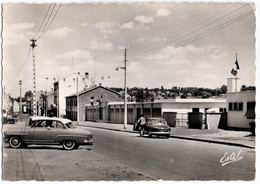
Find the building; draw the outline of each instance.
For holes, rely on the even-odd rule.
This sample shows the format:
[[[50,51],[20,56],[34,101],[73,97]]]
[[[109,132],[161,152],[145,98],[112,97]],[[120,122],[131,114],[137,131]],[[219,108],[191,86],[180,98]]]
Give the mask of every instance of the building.
[[[255,114],[256,96],[256,92],[255,90],[243,91],[238,90],[238,86],[239,78],[228,78],[227,81],[227,94],[226,96],[227,102],[226,106],[227,110],[227,124],[228,128],[233,129],[248,129],[250,128],[250,124],[248,123],[255,122]]]
[[[85,73],[85,76],[82,76],[78,73],[74,73],[70,75],[61,79],[61,80],[55,82],[54,85],[54,106],[58,107],[57,108],[57,116],[61,116],[66,114],[66,101],[65,97],[73,93],[75,93],[84,89],[85,88],[91,87],[93,85],[91,81],[88,80],[88,73]]]
[[[255,111],[256,99],[255,101],[256,91],[254,90],[250,91],[231,92],[227,93],[227,115],[228,113],[227,120],[227,125],[229,128],[238,129],[249,129],[250,127],[249,123],[255,121]]]
[[[79,121],[89,120],[106,119],[108,115],[107,108],[108,103],[112,101],[120,101],[121,99],[120,94],[117,92],[99,85],[98,87],[89,88],[79,92],[78,94],[79,96]],[[77,92],[66,97],[66,117],[72,120],[77,120]],[[92,111],[98,112],[96,117],[91,112],[90,114],[90,110],[88,111],[87,112],[86,107]]]

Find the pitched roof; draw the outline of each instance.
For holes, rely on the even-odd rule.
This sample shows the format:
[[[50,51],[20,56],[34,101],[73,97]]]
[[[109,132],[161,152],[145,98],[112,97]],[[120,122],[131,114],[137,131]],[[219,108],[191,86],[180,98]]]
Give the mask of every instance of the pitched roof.
[[[111,89],[103,87],[104,86],[98,86],[96,87],[90,88],[82,90],[78,92],[79,96],[84,94],[90,92],[99,88],[102,88],[109,91],[114,93],[118,95],[121,95],[119,93]],[[70,95],[65,97],[65,98],[70,97],[77,96],[77,93],[74,93]]]

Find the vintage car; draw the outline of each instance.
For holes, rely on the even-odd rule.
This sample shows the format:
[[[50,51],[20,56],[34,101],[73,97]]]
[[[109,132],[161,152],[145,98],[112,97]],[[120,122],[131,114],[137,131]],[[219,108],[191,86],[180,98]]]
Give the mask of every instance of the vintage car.
[[[9,145],[13,148],[25,147],[32,144],[43,145],[62,145],[64,149],[69,150],[75,149],[82,145],[93,145],[93,134],[90,132],[82,128],[76,126],[71,120],[62,118],[44,117],[38,116],[34,116],[30,118],[29,123],[19,123],[12,125],[8,125],[3,128],[5,142],[10,144]]]
[[[151,135],[156,135],[157,137],[162,136],[166,136],[164,137],[169,138],[171,133],[171,129],[167,124],[166,120],[162,118],[147,118],[146,120],[146,124],[141,127],[139,131],[141,137],[145,135],[143,134],[148,134],[149,137],[153,136]]]

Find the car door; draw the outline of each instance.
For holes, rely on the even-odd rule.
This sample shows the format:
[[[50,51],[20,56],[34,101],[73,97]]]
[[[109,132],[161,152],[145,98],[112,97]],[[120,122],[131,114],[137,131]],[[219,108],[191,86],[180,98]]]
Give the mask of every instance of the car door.
[[[40,143],[49,143],[53,142],[52,137],[52,125],[51,127],[52,121],[50,120],[37,120],[34,124],[30,129],[30,136],[29,134],[30,140],[31,142]]]
[[[56,142],[60,142],[63,137],[67,135],[68,135],[68,130],[65,128],[64,124],[59,121],[54,121],[54,128],[52,130],[52,139]]]

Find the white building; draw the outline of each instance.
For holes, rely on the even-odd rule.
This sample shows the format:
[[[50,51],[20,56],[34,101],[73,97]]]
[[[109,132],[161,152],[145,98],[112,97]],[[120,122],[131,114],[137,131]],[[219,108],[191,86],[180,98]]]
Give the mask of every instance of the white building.
[[[227,125],[228,127],[237,128],[246,128],[246,129],[250,128],[250,127],[249,123],[255,121],[255,98],[256,92],[255,90],[253,91],[247,91],[233,92],[227,93],[227,113],[228,111]]]
[[[66,113],[66,102],[65,97],[73,93],[76,93],[78,89],[79,92],[85,88],[93,87],[91,81],[88,80],[88,73],[85,74],[85,76],[80,75],[80,74],[75,73],[65,77],[54,83],[54,103],[57,107],[57,116],[65,115]]]
[[[247,91],[240,91],[240,87],[239,89],[238,86],[241,86],[236,83],[238,82],[236,78],[228,78],[227,81],[227,98],[226,96],[227,104],[227,108],[226,106],[227,112],[227,126],[231,128],[247,129],[251,127],[250,126],[249,123],[255,121],[255,110],[256,96],[256,92],[255,90]]]

